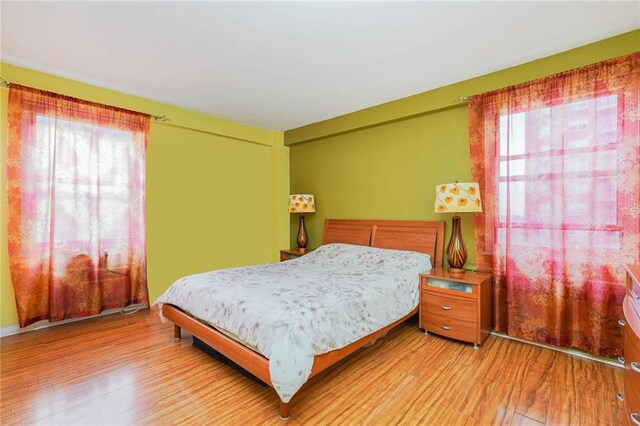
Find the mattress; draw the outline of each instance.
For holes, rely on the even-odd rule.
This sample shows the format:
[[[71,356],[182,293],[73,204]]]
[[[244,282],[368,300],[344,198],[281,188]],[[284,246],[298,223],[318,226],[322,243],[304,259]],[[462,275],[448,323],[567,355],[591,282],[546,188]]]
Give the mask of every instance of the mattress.
[[[158,304],[172,304],[220,330],[235,340],[255,350],[269,359],[270,380],[282,401],[287,402],[306,381],[312,369],[314,356],[344,347],[400,319],[417,307],[419,290],[418,274],[431,268],[429,255],[409,251],[393,250],[343,244],[328,244],[300,258],[285,262],[220,270],[193,275],[179,279],[157,300]]]

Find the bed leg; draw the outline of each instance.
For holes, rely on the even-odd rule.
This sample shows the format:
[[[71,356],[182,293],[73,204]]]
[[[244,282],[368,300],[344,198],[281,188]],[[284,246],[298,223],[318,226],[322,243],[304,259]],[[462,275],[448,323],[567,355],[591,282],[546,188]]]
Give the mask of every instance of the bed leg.
[[[290,403],[287,403],[280,401],[279,410],[280,419],[284,421],[285,421],[289,420],[290,416]]]
[[[177,325],[174,324],[174,339],[178,340],[181,339],[181,327]]]

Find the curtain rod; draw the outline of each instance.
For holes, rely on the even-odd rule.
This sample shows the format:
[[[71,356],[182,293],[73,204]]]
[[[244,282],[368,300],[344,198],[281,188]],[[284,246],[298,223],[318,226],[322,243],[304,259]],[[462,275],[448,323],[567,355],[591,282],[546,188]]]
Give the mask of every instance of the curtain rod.
[[[171,121],[166,115],[158,116],[159,115],[148,114],[153,120],[161,122],[167,122]],[[4,78],[0,77],[0,87],[10,88],[11,82],[4,79]],[[135,111],[133,112],[137,112],[139,111]]]

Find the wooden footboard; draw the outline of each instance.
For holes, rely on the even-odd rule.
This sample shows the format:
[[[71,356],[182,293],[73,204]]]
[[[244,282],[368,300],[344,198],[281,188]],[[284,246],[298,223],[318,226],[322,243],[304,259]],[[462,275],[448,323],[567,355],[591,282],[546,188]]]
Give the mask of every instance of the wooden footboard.
[[[163,316],[175,324],[174,337],[178,339],[182,336],[180,329],[184,329],[252,374],[273,388],[269,371],[269,362],[267,358],[235,341],[213,328],[199,321],[173,305],[165,304],[162,309]],[[369,343],[378,339],[395,327],[417,314],[418,307],[407,315],[393,323],[344,347],[315,357],[313,367],[308,379],[310,379]],[[280,401],[279,411],[281,419],[288,419],[290,415],[290,404]]]

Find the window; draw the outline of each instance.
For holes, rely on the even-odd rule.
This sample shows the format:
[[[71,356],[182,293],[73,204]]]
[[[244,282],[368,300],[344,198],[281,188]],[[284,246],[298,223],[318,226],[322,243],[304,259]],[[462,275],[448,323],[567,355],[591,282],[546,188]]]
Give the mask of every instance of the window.
[[[100,241],[99,253],[108,251],[110,263],[114,266],[126,264],[128,235],[130,226],[129,203],[131,195],[127,177],[129,173],[127,161],[129,150],[133,143],[133,132],[106,127],[98,127],[77,121],[73,121],[38,115],[35,121],[35,137],[37,142],[27,160],[28,169],[36,172],[24,177],[31,183],[23,189],[35,200],[34,208],[25,210],[31,218],[46,217],[51,206],[51,198],[47,196],[51,189],[51,185],[55,186],[56,227],[54,232],[61,237],[55,239],[58,244],[72,244],[88,242],[93,238]],[[26,230],[25,238],[34,245],[47,246],[50,238],[50,222],[33,220],[33,225]],[[55,169],[51,170],[49,165],[54,155],[57,159]],[[106,218],[119,218],[110,221]]]
[[[617,119],[617,95],[609,95],[533,110],[501,115],[499,125],[498,180],[499,226],[504,227],[508,221],[515,229],[511,237],[514,244],[528,245],[530,241],[551,241],[544,238],[529,238],[530,230],[534,229],[538,232],[565,232],[569,247],[574,240],[578,249],[580,239],[591,236],[599,247],[616,248],[619,244],[618,213],[616,203],[618,166]],[[566,132],[551,133],[552,123],[566,121]]]

